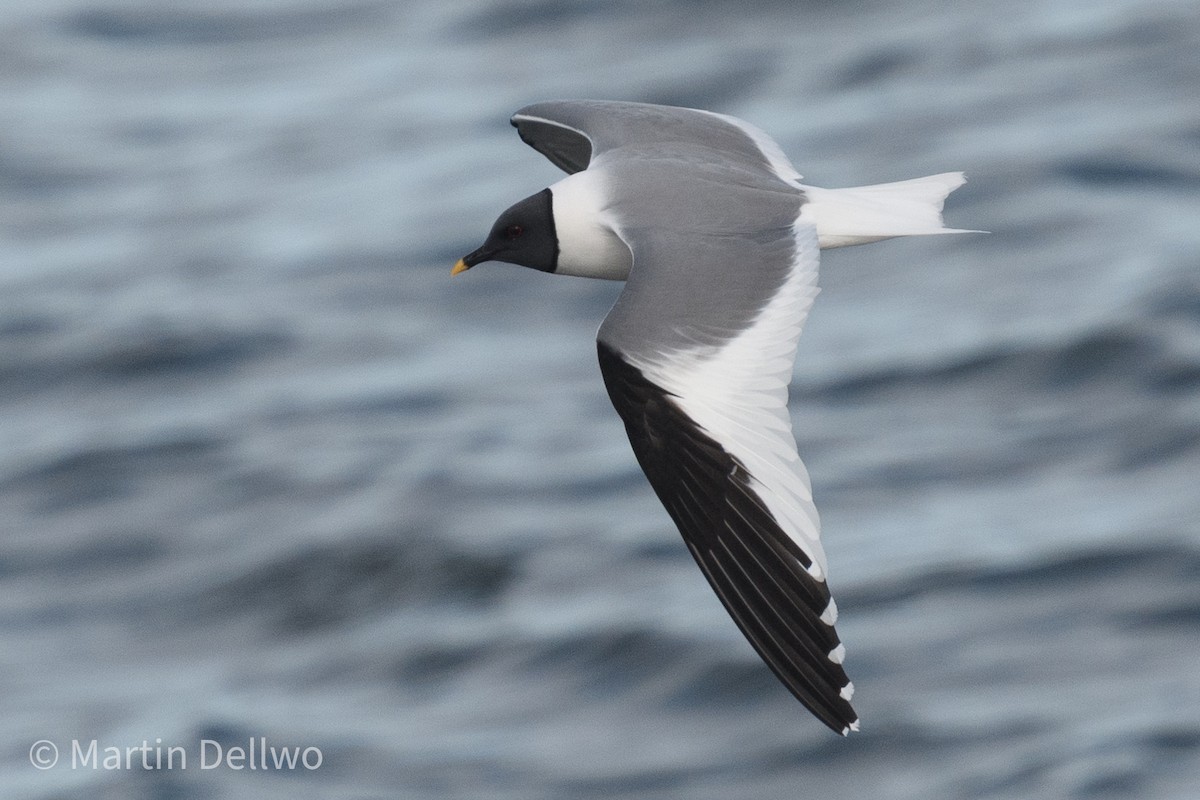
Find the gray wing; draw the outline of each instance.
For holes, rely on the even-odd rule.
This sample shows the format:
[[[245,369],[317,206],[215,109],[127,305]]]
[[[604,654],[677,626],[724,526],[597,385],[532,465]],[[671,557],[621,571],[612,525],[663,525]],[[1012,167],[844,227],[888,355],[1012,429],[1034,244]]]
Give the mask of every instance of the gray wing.
[[[713,589],[750,643],[792,693],[823,722],[841,734],[857,727],[857,716],[849,702],[853,689],[841,665],[844,650],[833,627],[837,612],[825,581],[825,560],[807,474],[798,456],[787,409],[787,391],[801,328],[815,294],[819,248],[814,227],[796,221],[803,195],[782,191],[775,180],[755,180],[742,170],[690,165],[686,178],[670,174],[673,164],[650,161],[617,165],[622,192],[613,201],[621,235],[633,252],[633,265],[625,288],[597,335],[600,363],[608,393],[624,424],[637,459]],[[655,188],[675,195],[668,204]]]
[[[646,149],[661,146],[671,147],[682,143],[707,149],[730,161],[767,166],[780,178],[791,180],[800,178],[777,145],[762,131],[736,118],[701,110],[632,102],[589,100],[559,100],[532,104],[517,111],[510,120],[523,140],[568,174],[582,171],[596,158],[608,151],[629,146]]]

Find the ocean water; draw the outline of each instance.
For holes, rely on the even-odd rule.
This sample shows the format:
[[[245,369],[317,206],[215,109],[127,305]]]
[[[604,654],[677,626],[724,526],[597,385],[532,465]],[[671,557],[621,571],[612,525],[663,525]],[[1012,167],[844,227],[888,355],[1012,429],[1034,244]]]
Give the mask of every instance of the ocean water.
[[[0,798],[48,799],[379,798],[1196,798],[1200,773],[1200,21],[1192,0],[909,2],[525,2],[8,0],[0,12]],[[551,97],[606,97],[699,106],[742,116],[772,133],[811,184],[842,187],[963,169],[971,181],[947,203],[947,222],[991,234],[889,242],[824,254],[820,295],[801,341],[791,405],[799,446],[813,478],[863,731],[844,740],[830,734],[777,684],[724,614],[641,476],[600,382],[592,337],[619,287],[492,264],[450,281],[449,264],[479,243],[498,211],[559,177],[506,123],[516,107]],[[268,768],[224,756],[263,745],[303,752],[314,767]]]

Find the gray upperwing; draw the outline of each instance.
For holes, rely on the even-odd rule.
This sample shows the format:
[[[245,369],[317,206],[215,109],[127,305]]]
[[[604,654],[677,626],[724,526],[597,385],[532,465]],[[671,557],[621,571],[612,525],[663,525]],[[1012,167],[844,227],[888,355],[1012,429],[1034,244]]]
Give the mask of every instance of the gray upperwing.
[[[631,145],[652,145],[688,143],[713,151],[732,161],[765,166],[772,160],[763,147],[778,149],[765,136],[747,124],[716,114],[695,109],[630,102],[591,100],[560,100],[536,103],[522,108],[512,116],[511,121],[524,141],[569,174],[581,171],[604,152]]]
[[[804,199],[803,193],[762,172],[707,160],[708,151],[675,147],[681,158],[631,158],[605,165],[603,173],[609,182],[621,187],[610,206],[619,234],[632,251],[633,263],[626,286],[601,327],[598,338],[626,353],[650,355],[720,345],[745,330],[783,285],[792,268],[795,243],[794,226]]]

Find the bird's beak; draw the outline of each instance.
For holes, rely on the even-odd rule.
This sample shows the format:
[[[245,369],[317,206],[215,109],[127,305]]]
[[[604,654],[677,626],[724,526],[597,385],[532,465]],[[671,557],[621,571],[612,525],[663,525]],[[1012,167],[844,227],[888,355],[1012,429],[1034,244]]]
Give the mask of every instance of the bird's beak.
[[[485,245],[476,250],[460,259],[456,262],[451,271],[452,276],[459,274],[466,271],[480,263],[490,260],[495,253],[486,249]]]

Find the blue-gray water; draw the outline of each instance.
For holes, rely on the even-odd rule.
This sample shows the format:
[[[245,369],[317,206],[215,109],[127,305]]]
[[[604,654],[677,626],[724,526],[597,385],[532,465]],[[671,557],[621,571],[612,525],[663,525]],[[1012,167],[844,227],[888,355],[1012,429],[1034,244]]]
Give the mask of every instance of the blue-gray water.
[[[11,0],[0,9],[0,789],[3,799],[418,798],[1196,798],[1200,769],[1200,7],[1192,0],[909,2],[515,2]],[[450,281],[449,264],[479,243],[497,212],[559,177],[505,122],[527,102],[561,96],[613,97],[699,106],[743,116],[774,134],[810,183],[839,187],[965,169],[971,182],[950,198],[947,221],[992,234],[885,243],[825,254],[820,295],[800,347],[791,408],[820,509],[863,732],[839,740],[808,715],[761,665],[710,592],[639,472],[599,380],[592,335],[619,287],[492,265]],[[319,770],[199,769],[199,741],[234,747],[256,738],[322,751]],[[71,769],[71,741],[100,747],[183,746],[188,769]],[[35,769],[29,748],[43,738],[61,749],[54,769]]]

